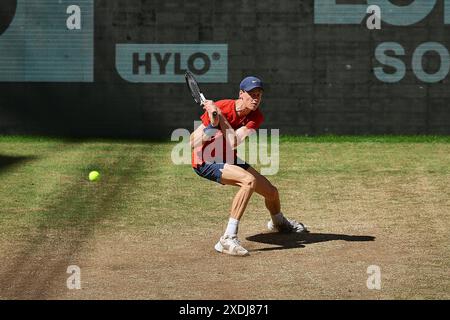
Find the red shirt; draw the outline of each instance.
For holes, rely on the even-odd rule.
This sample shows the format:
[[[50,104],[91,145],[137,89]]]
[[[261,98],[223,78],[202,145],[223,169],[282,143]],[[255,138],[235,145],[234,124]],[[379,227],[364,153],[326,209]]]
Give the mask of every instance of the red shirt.
[[[219,131],[211,140],[206,142],[201,146],[194,149],[192,153],[192,166],[196,167],[203,164],[205,161],[212,162],[212,157],[220,160],[216,162],[227,162],[226,152],[232,152],[233,159],[231,160],[235,161],[237,157],[237,151],[232,149],[226,141],[221,132]],[[221,100],[214,103],[220,109],[222,114],[227,120],[232,128],[236,130],[244,126],[250,129],[257,130],[264,120],[263,115],[259,109],[251,112],[245,116],[238,116],[235,107],[235,100]],[[201,116],[202,124],[207,127],[210,123],[210,122],[207,112],[206,112]],[[224,143],[215,144],[217,147],[210,146],[208,149],[208,146],[220,138]],[[218,148],[219,144],[223,148]]]

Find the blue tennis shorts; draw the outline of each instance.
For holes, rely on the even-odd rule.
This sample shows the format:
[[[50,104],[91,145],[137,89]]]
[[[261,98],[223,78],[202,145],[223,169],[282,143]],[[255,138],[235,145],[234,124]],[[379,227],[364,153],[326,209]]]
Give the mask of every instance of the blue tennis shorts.
[[[204,163],[204,164],[195,168],[193,168],[196,173],[200,176],[202,177],[218,183],[222,184],[221,181],[222,173],[221,171],[224,167],[225,163]],[[246,170],[251,166],[245,162],[243,163],[238,163],[232,164],[238,166]]]

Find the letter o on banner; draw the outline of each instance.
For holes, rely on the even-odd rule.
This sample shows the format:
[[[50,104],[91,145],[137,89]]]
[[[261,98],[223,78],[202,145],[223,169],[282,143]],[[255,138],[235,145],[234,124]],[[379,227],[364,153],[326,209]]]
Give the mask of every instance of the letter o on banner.
[[[190,71],[197,75],[202,75],[209,71],[211,64],[210,58],[205,53],[197,52],[199,53],[195,53],[189,57],[188,62],[188,67]],[[202,59],[203,61],[203,66],[200,70],[196,68],[195,63],[197,59]]]
[[[428,42],[420,45],[415,51],[413,55],[412,61],[412,65],[414,73],[416,74],[417,78],[424,82],[431,83],[435,83],[440,81],[444,79],[448,74],[450,70],[450,62],[449,53],[446,47],[439,43],[433,42]],[[437,52],[440,57],[441,63],[439,70],[433,74],[429,74],[424,71],[422,63],[423,57],[429,51]]]

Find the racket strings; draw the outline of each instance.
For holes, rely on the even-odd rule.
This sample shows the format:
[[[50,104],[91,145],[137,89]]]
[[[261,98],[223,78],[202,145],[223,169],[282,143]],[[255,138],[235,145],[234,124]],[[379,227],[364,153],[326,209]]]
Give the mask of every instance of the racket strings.
[[[197,103],[201,103],[200,89],[199,88],[195,80],[191,76],[187,76],[187,83],[192,95],[192,96],[196,102]]]

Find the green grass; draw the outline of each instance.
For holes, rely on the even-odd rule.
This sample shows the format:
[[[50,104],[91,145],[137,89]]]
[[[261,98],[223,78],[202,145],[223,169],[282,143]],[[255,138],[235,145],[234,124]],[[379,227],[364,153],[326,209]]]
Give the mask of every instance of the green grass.
[[[316,136],[300,135],[280,135],[280,142],[299,142],[322,143],[347,143],[345,142],[358,143],[362,142],[371,143],[450,143],[450,135],[360,135],[356,136],[346,135],[322,135]],[[4,143],[7,142],[42,142],[46,143],[53,142],[69,142],[73,143],[86,141],[90,142],[133,143],[139,143],[156,142],[160,143],[169,142],[168,140],[160,139],[152,140],[144,139],[131,139],[95,138],[66,138],[39,136],[20,136],[14,135],[4,136],[0,135],[0,142]]]
[[[0,257],[8,269],[4,274],[16,269],[19,261],[27,261],[31,257],[47,258],[54,251],[71,256],[85,246],[97,244],[99,235],[113,239],[117,234],[140,237],[135,249],[129,249],[126,259],[138,259],[141,241],[159,242],[165,238],[166,252],[152,253],[162,259],[167,252],[174,259],[183,252],[174,251],[184,241],[183,237],[194,237],[198,243],[207,239],[209,248],[210,236],[220,234],[225,224],[235,188],[221,186],[197,177],[189,165],[174,166],[170,156],[174,142],[131,141],[104,139],[71,139],[36,137],[0,137]],[[272,252],[273,262],[285,261],[284,268],[299,268],[312,277],[323,277],[328,274],[335,280],[349,272],[360,272],[358,268],[375,262],[382,264],[393,284],[375,298],[448,297],[449,282],[441,281],[449,269],[450,158],[450,137],[417,136],[413,137],[387,136],[361,137],[296,137],[282,136],[280,140],[280,170],[276,175],[267,177],[280,189],[283,211],[290,217],[303,219],[318,232],[329,233],[371,235],[378,239],[376,243],[367,247],[364,243],[341,245],[339,241],[324,242],[313,247],[314,253],[297,259],[288,249],[281,253]],[[243,220],[243,232],[254,233],[267,221],[267,214],[260,197],[253,196]],[[289,286],[291,274],[286,272],[286,277],[280,276],[273,293],[261,288],[250,289],[248,298],[259,292],[265,297],[295,298],[299,293]],[[347,293],[341,290],[343,284],[323,283],[331,293],[312,287],[302,291],[310,297],[343,298]],[[88,175],[91,170],[99,171],[102,178],[97,182],[88,182]],[[200,268],[194,261],[191,267],[184,259],[171,267]],[[172,292],[164,283],[151,283],[161,292]],[[267,263],[262,253],[255,270]],[[370,297],[366,290],[349,298]],[[182,294],[191,284],[172,289]],[[154,268],[161,268],[157,260],[145,260],[145,264],[154,263]],[[214,264],[217,257],[200,265]],[[218,269],[227,262],[217,262]],[[412,290],[409,283],[418,283]],[[260,276],[266,278],[266,269]],[[6,275],[0,281],[9,281]],[[427,283],[422,281],[427,274]]]
[[[344,143],[348,142],[353,143],[450,143],[450,136],[436,135],[411,135],[407,136],[397,135],[381,135],[373,136],[369,135],[365,136],[339,136],[335,135],[311,136],[296,136],[282,135],[280,138],[280,142],[300,142],[323,143]]]
[[[202,191],[212,188],[219,196],[229,196],[229,192],[218,185],[208,183],[194,174],[189,165],[175,166],[171,163],[170,152],[175,143],[167,142],[117,141],[105,139],[83,140],[70,140],[58,138],[7,136],[0,138],[0,149],[3,164],[0,168],[0,176],[3,182],[0,188],[2,208],[1,228],[16,231],[41,226],[60,226],[66,224],[90,225],[96,220],[100,226],[114,225],[117,219],[126,224],[141,227],[194,220],[190,217],[197,212],[192,203],[198,189]],[[334,136],[312,137],[300,137],[282,136],[280,140],[280,171],[270,179],[276,182],[295,181],[299,188],[303,179],[310,176],[340,176],[343,180],[358,176],[372,177],[384,175],[397,176],[407,176],[417,174],[433,174],[446,175],[450,174],[449,137],[418,136],[414,137],[387,136],[365,137],[342,137]],[[87,180],[90,170],[99,170],[102,176],[100,182],[92,183]],[[203,199],[205,207],[214,206],[214,200]],[[207,213],[198,218],[210,221],[213,217]],[[156,219],[148,219],[150,214]]]

